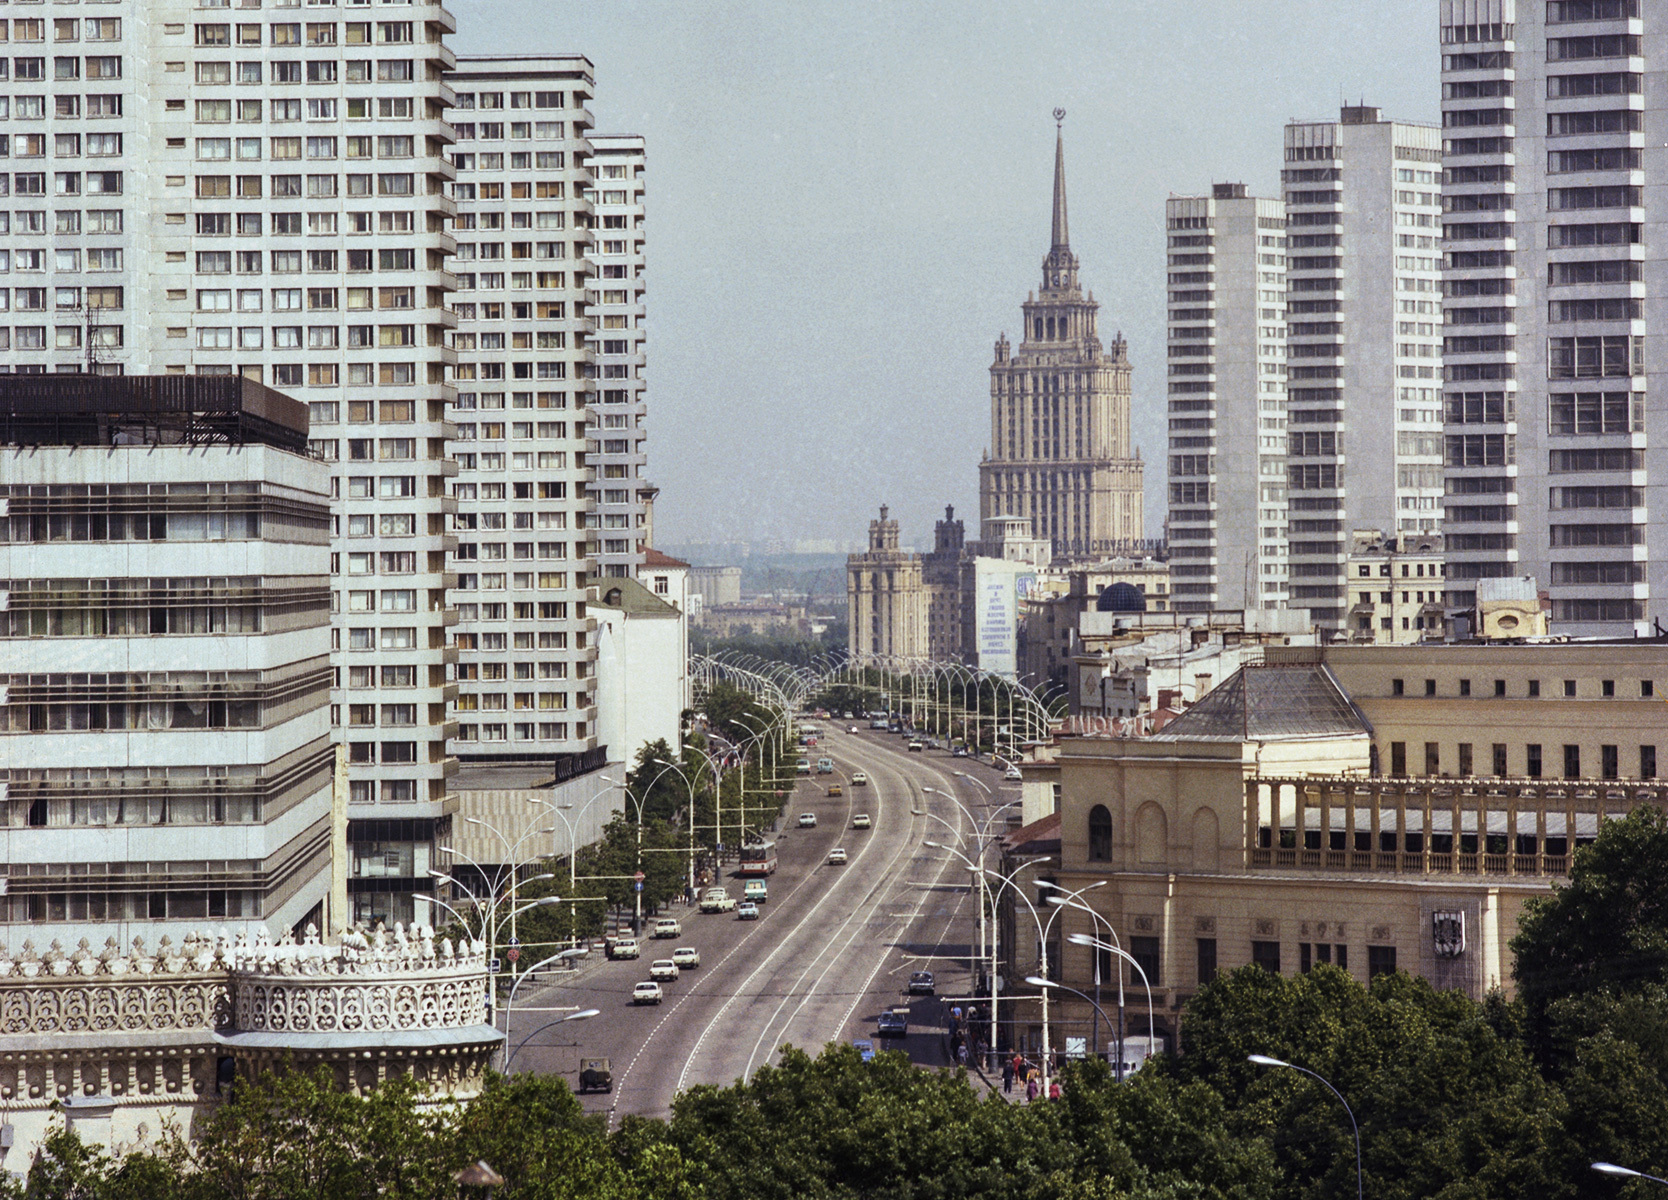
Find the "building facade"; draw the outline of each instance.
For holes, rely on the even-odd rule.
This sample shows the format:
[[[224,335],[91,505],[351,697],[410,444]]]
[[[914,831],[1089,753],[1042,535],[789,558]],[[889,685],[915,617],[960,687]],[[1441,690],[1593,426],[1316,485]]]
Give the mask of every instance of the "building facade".
[[[1168,358],[1169,466],[1167,535],[1176,610],[1203,613],[1217,608],[1284,607],[1288,599],[1286,476],[1286,214],[1283,200],[1248,196],[1244,184],[1217,184],[1210,196],[1170,198],[1166,206],[1169,300]]]
[[[859,660],[880,657],[914,658],[925,655],[928,648],[928,605],[920,557],[899,550],[899,523],[882,505],[878,519],[870,522],[867,552],[847,557],[849,650]]]
[[[1347,566],[1350,604],[1347,627],[1349,641],[1384,644],[1442,639],[1447,631],[1443,569],[1443,539],[1441,534],[1411,534],[1387,535],[1375,530],[1354,530]]]
[[[175,938],[208,922],[253,936],[282,933],[305,922],[339,929],[348,918],[330,896],[336,762],[330,727],[330,474],[327,465],[306,455],[307,406],[241,376],[113,376],[0,376],[0,553],[0,944],[128,944],[137,933]]]
[[[1439,130],[1383,119],[1375,107],[1347,106],[1336,121],[1294,122],[1286,125],[1283,180],[1287,214],[1287,366],[1290,601],[1326,629],[1341,630],[1347,622],[1346,567],[1350,532],[1357,527],[1426,534],[1441,528],[1443,485],[1441,446],[1441,187]]]
[[[1469,609],[1478,579],[1531,575],[1549,593],[1553,630],[1580,635],[1649,632],[1654,600],[1668,588],[1668,545],[1661,522],[1649,520],[1648,490],[1668,469],[1668,448],[1648,436],[1662,356],[1647,353],[1651,317],[1668,286],[1668,260],[1661,248],[1664,216],[1648,203],[1668,167],[1664,112],[1646,101],[1645,76],[1668,55],[1668,14],[1649,4],[1445,0],[1441,7],[1447,318],[1445,413],[1450,604]]]
[[[1057,137],[1051,247],[1044,261],[1042,289],[1024,302],[1022,336],[1016,350],[1004,335],[997,341],[991,370],[991,446],[980,467],[980,521],[1006,515],[1030,520],[1035,536],[1049,540],[1056,559],[1097,559],[1134,548],[1143,536],[1142,463],[1132,450],[1130,372],[1126,342],[1119,336],[1103,347],[1097,331],[1098,303],[1078,285],[1078,260],[1069,245],[1062,139]]]

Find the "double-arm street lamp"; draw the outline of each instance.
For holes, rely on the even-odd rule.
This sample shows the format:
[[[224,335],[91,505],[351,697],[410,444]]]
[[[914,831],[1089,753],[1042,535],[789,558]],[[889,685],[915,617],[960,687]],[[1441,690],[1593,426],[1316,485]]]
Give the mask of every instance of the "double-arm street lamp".
[[[1101,884],[1092,884],[1075,892],[1070,891],[1054,881],[1040,880],[1038,886],[1051,889],[1056,893],[1047,897],[1049,903],[1060,908],[1071,908],[1089,914],[1097,930],[1103,925],[1114,947],[1121,949],[1121,941],[1109,920],[1081,900],[1081,893]],[[1116,1027],[1118,1059],[1117,1077],[1121,1080],[1123,1075],[1124,1053],[1124,1022],[1125,1012],[1123,971],[1121,965],[1117,971],[1118,1007],[1119,1019]],[[1092,1045],[1098,1045],[1098,1022],[1102,1012],[1098,1003],[1102,981],[1101,954],[1095,954],[1094,975],[1097,1021],[1092,1033]]]
[[[1317,1080],[1335,1096],[1343,1106],[1350,1121],[1354,1138],[1358,1189],[1358,1200],[1364,1197],[1361,1148],[1359,1129],[1352,1109],[1341,1093],[1324,1077],[1309,1069],[1274,1057],[1258,1054],[1247,1056],[1251,1063],[1261,1066],[1291,1069]],[[1633,1174],[1621,1168],[1615,1168],[1615,1172]],[[1595,1169],[1602,1169],[1601,1164],[1595,1164]]]
[[[1072,934],[1066,939],[1072,944],[1090,947],[1103,953],[1109,953],[1133,966],[1140,976],[1147,995],[1148,1033],[1147,1052],[1152,1053],[1155,1036],[1154,1025],[1154,1003],[1150,983],[1141,964],[1120,946],[1105,942],[1089,934]],[[1122,1079],[1124,1056],[1122,1025],[1123,1021],[1121,980],[1123,972],[1120,967],[1120,1024],[1118,1077]]]

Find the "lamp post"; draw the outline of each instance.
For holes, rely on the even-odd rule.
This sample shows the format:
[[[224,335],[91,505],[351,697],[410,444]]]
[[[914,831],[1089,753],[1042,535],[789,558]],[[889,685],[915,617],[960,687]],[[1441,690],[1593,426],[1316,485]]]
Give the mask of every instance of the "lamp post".
[[[1111,1022],[1097,1002],[1084,993],[1065,984],[1038,976],[1031,976],[1026,979],[1027,984],[1043,989],[1058,988],[1072,993],[1091,1005],[1101,1019],[1105,1019],[1110,1027]],[[1121,1068],[1118,1077],[1121,1082]]]
[[[1291,1069],[1307,1075],[1323,1084],[1342,1104],[1350,1120],[1354,1138],[1358,1189],[1358,1200],[1364,1197],[1361,1148],[1359,1129],[1353,1111],[1341,1093],[1326,1079],[1310,1069],[1266,1055],[1253,1054],[1247,1057],[1251,1063],[1261,1066]],[[1612,1173],[1638,1174],[1622,1168],[1615,1168],[1608,1164],[1594,1164],[1594,1169]]]
[[[1038,880],[1038,886],[1052,889],[1060,894],[1047,897],[1048,902],[1060,908],[1072,908],[1088,913],[1095,922],[1097,927],[1104,925],[1115,946],[1121,947],[1121,942],[1111,922],[1082,901],[1082,893],[1104,885],[1107,881],[1101,880],[1074,891],[1065,888],[1056,882],[1048,880]],[[1122,1080],[1124,1056],[1124,1003],[1123,972],[1120,968],[1117,974],[1119,1019],[1117,1027],[1118,1064],[1117,1077]],[[1098,1045],[1098,1021],[1101,1010],[1098,1003],[1102,979],[1100,956],[1097,951],[1095,958],[1094,975],[1097,1021],[1092,1033],[1092,1045]]]
[[[1150,1055],[1155,1036],[1154,1027],[1154,1004],[1150,983],[1141,964],[1131,955],[1118,946],[1107,943],[1090,935],[1082,934],[1073,934],[1066,939],[1073,944],[1089,946],[1101,951],[1110,953],[1132,965],[1140,976],[1147,994],[1148,1036],[1148,1052]],[[1119,1075],[1121,1079],[1124,1055],[1123,1038],[1120,1032],[1120,1054]],[[1120,969],[1120,983],[1122,974]]]
[[[576,870],[578,845],[577,840],[577,823],[584,813],[595,801],[608,794],[618,785],[618,780],[605,776],[597,776],[599,780],[609,786],[597,791],[578,807],[577,813],[570,819],[563,810],[572,810],[575,806],[571,804],[558,804],[554,801],[536,796],[528,797],[528,803],[543,806],[562,821],[569,837],[568,852],[570,871],[570,942],[577,947],[577,903],[574,897],[578,890]]]
[[[527,1035],[508,1052],[503,1068],[503,1073],[507,1075],[516,1053],[529,1041],[548,1028],[571,1021],[588,1019],[601,1014],[599,1009],[586,1009],[546,1022]],[[506,1045],[509,1039],[508,1020],[506,1020]]]
[[[1593,1162],[1590,1167],[1595,1171],[1612,1176],[1645,1179],[1659,1184],[1668,1185],[1668,1180],[1633,1169],[1607,1162]]]

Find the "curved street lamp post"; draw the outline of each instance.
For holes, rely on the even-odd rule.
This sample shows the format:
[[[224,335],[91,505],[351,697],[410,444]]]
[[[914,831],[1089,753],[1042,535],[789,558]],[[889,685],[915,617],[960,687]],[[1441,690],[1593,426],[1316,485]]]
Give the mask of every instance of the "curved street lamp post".
[[[1266,1055],[1254,1054],[1247,1057],[1255,1065],[1291,1069],[1316,1079],[1333,1094],[1343,1106],[1350,1121],[1354,1138],[1358,1189],[1358,1200],[1363,1200],[1364,1195],[1360,1136],[1357,1122],[1352,1109],[1341,1093],[1324,1077],[1307,1068]],[[1602,1169],[1599,1164],[1595,1164],[1595,1169]],[[1623,1169],[1617,1168],[1615,1172],[1620,1173]]]

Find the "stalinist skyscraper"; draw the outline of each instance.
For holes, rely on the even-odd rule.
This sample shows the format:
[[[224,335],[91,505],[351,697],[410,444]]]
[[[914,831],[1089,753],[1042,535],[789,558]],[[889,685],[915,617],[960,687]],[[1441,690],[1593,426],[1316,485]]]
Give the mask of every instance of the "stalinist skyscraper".
[[[1051,247],[1044,261],[1042,289],[1024,302],[1021,342],[1015,352],[1004,333],[997,342],[991,372],[992,448],[980,468],[981,519],[1003,516],[1030,518],[1036,537],[1050,539],[1056,560],[1096,559],[1128,549],[1143,536],[1143,463],[1132,454],[1130,368],[1122,335],[1104,348],[1096,330],[1097,302],[1079,288],[1077,258],[1069,247],[1062,136],[1057,132]]]

